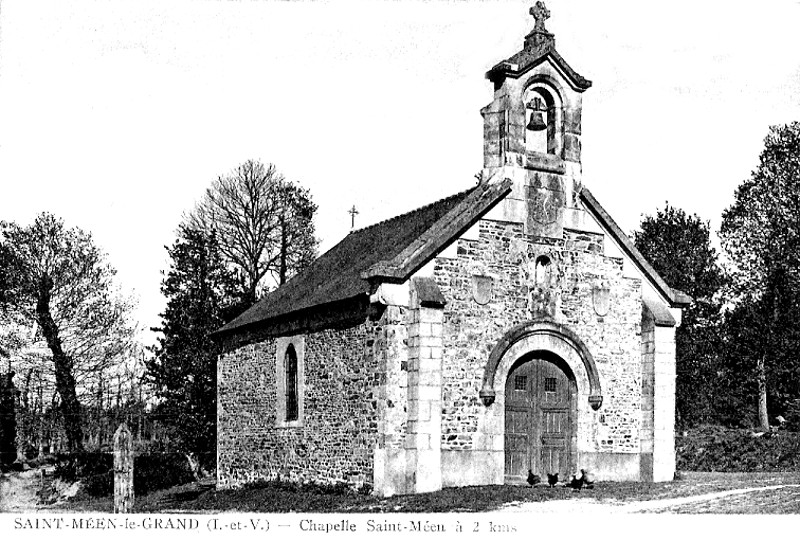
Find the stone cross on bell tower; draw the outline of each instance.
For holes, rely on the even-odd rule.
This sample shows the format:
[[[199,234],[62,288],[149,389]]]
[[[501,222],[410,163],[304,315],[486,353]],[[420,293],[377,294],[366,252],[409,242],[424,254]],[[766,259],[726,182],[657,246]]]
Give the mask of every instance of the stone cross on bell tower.
[[[535,21],[534,28],[526,37],[525,46],[527,48],[536,47],[545,43],[552,43],[554,40],[554,35],[546,30],[545,25],[545,21],[550,18],[550,12],[542,1],[537,1],[535,5],[530,8],[529,12],[533,17]]]
[[[550,15],[550,12],[542,1],[537,1],[535,5],[529,9],[529,13],[533,16],[535,20],[535,24],[534,31],[546,32],[544,24],[545,20],[549,19]]]

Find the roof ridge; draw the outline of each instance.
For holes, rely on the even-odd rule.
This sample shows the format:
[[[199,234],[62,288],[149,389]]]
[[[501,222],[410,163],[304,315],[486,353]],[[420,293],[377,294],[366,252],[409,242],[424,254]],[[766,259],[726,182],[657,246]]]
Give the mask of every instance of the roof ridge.
[[[395,216],[358,229],[352,230],[347,236],[357,233],[363,232],[373,228],[405,217],[409,215],[429,208],[433,206],[453,199],[474,190],[481,185],[480,183],[467,189],[427,204]]]

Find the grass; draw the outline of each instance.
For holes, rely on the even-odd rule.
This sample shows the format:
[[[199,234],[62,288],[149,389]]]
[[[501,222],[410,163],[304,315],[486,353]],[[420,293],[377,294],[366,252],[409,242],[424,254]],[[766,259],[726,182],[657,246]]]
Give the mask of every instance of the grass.
[[[134,510],[138,512],[261,512],[274,513],[297,512],[348,512],[369,513],[392,512],[489,512],[511,503],[540,502],[552,500],[583,499],[609,503],[621,503],[678,498],[737,489],[786,484],[800,484],[800,434],[785,432],[769,439],[751,437],[749,431],[706,426],[676,438],[679,468],[695,470],[681,473],[675,481],[655,484],[632,482],[599,482],[594,489],[575,492],[564,487],[492,486],[449,488],[433,493],[380,498],[351,491],[341,486],[299,485],[283,482],[262,482],[241,489],[220,491],[212,489],[195,498],[191,497],[192,485],[180,486],[136,498]],[[674,511],[681,513],[725,512],[742,513],[800,512],[800,489],[784,489],[728,496],[724,499],[675,507]],[[62,511],[110,512],[113,506],[111,497],[95,498],[81,495],[55,509]]]
[[[134,511],[139,512],[213,512],[312,513],[350,512],[361,513],[422,512],[429,513],[452,512],[490,512],[510,503],[541,502],[553,500],[579,499],[613,503],[669,499],[736,489],[783,484],[800,484],[800,473],[716,473],[690,472],[681,474],[681,478],[672,482],[652,484],[635,482],[599,482],[594,489],[575,492],[565,487],[487,486],[448,488],[432,493],[381,498],[349,491],[325,490],[318,486],[302,487],[271,482],[240,489],[221,491],[209,490],[194,500],[175,500],[188,486],[181,486],[150,494],[136,499]],[[71,512],[111,512],[113,507],[111,497],[91,498],[80,496],[54,509]],[[774,502],[782,496],[777,490],[749,495],[748,497],[770,501],[759,507],[778,512],[782,507]],[[677,507],[676,512],[700,513],[704,507],[715,508],[714,502]],[[788,501],[789,507],[800,512],[799,503]],[[800,500],[800,489],[793,494]],[[734,512],[743,513],[740,505]]]

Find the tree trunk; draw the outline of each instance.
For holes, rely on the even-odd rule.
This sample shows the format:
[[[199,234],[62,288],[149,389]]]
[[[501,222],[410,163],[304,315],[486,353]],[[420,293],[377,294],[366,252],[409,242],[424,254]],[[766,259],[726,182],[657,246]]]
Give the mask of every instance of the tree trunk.
[[[257,300],[257,293],[258,277],[257,273],[254,268],[253,271],[249,272],[249,278],[248,289],[246,299],[248,305],[253,305]]]
[[[287,272],[288,242],[286,228],[286,221],[284,216],[281,216],[281,222],[280,226],[281,236],[281,243],[279,257],[280,255],[279,281],[279,285],[286,283]]]
[[[776,296],[778,290],[777,287],[778,280],[773,278],[773,284],[768,296],[769,302],[769,317],[768,326],[764,342],[762,347],[762,351],[757,360],[756,371],[758,390],[758,411],[759,425],[760,429],[766,432],[770,430],[767,402],[766,358],[768,354],[776,352],[772,350],[774,339],[774,330],[778,322],[778,308],[779,302]]]
[[[766,350],[758,357],[756,369],[758,392],[758,415],[760,428],[764,431],[769,431],[769,423],[767,405],[767,391],[765,367],[765,362],[767,353]]]
[[[143,418],[142,395],[142,386],[139,381],[138,388],[137,413],[137,427],[138,425],[137,434],[138,443],[142,444],[141,443],[143,436]]]
[[[7,373],[0,375],[0,464],[5,465],[9,465],[19,458],[18,451],[18,447],[16,443],[17,433],[17,428],[15,412],[16,402],[16,390],[13,380],[14,373],[10,371]]]
[[[72,371],[73,361],[63,350],[57,327],[50,311],[50,302],[53,283],[49,276],[45,276],[40,280],[36,310],[37,321],[51,351],[56,374],[56,389],[61,398],[61,409],[64,418],[68,449],[70,451],[83,451],[83,446],[80,410],[80,404],[77,398],[74,377]]]
[[[95,413],[96,425],[95,427],[97,434],[98,447],[102,447],[105,442],[104,401],[104,390],[102,373],[99,374],[98,381],[97,402],[95,406]]]
[[[34,429],[33,425],[35,417],[30,404],[30,390],[31,380],[34,372],[34,368],[29,368],[25,377],[24,389],[20,395],[19,404],[19,412],[16,417],[22,421],[22,425],[17,424],[17,451],[21,462],[24,457],[28,447],[33,447],[35,440]]]
[[[38,455],[43,457],[44,453],[45,427],[45,409],[43,399],[42,374],[42,370],[37,370],[37,397],[35,411],[35,417],[38,423]]]

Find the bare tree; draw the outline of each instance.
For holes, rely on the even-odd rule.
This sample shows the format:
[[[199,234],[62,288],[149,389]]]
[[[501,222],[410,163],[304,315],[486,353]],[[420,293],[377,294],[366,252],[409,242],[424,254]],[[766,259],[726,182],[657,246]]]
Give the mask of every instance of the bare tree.
[[[277,250],[276,259],[269,269],[279,285],[285,283],[289,276],[310,265],[316,255],[316,249],[318,242],[314,235],[313,217],[317,207],[313,202],[309,191],[287,182],[283,182],[277,186]]]
[[[314,233],[313,216],[317,209],[308,191],[285,179],[272,164],[265,165],[256,160],[248,160],[229,174],[214,181],[193,211],[185,216],[184,225],[189,228],[215,232],[220,244],[220,250],[226,262],[240,276],[247,299],[251,303],[271,285],[284,283],[290,276],[308,265],[315,256],[317,243]]]

